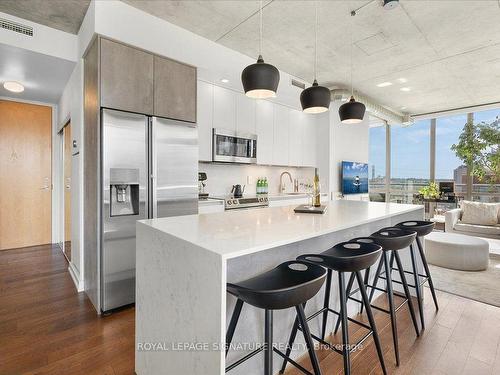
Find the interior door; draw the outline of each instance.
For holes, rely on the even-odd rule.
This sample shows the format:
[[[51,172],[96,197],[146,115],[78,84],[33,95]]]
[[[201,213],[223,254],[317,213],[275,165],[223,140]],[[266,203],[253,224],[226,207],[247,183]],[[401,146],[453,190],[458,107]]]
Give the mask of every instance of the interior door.
[[[52,108],[45,106],[29,104],[0,100],[0,169],[2,176],[0,180],[0,250],[51,243],[51,196],[52,190],[51,167],[51,138]]]
[[[69,123],[63,128],[63,142],[64,146],[63,161],[63,170],[64,212],[64,238],[63,249],[68,261],[71,261],[71,180],[72,158],[72,145],[71,124]]]
[[[153,182],[152,186],[153,196],[153,217],[163,217],[198,214],[198,132],[194,124],[158,118],[153,118],[152,136]]]

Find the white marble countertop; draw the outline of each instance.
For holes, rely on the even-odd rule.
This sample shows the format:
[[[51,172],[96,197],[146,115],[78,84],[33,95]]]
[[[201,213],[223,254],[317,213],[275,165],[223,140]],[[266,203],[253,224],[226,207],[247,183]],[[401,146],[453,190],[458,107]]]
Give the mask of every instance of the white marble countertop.
[[[300,241],[397,215],[421,209],[421,206],[404,204],[369,202],[340,200],[328,202],[328,207],[325,214],[296,214],[293,210],[296,205],[249,210],[236,210],[206,215],[190,215],[177,217],[143,220],[139,222],[215,253],[226,259],[232,258]]]

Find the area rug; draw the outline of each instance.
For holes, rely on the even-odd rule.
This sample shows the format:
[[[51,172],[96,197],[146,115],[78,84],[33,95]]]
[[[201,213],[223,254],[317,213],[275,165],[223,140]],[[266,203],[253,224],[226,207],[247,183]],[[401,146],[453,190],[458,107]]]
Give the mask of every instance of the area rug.
[[[453,270],[429,264],[430,270],[434,283],[435,288],[440,290],[446,292],[464,297],[481,302],[500,307],[500,256],[496,255],[490,254],[489,266],[487,270],[474,272]]]

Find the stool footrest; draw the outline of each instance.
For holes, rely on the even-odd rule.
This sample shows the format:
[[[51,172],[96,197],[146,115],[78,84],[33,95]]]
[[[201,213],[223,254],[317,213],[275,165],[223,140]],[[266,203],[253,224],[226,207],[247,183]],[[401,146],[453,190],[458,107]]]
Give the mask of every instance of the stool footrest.
[[[371,304],[370,305],[371,307],[379,311],[386,312],[384,313],[390,314],[390,311],[381,307]],[[409,301],[405,298],[403,302],[395,308],[395,312],[399,311],[399,310]],[[362,301],[356,298],[350,297],[348,298],[358,303],[362,303]]]
[[[305,374],[310,375],[315,375],[312,373],[296,362],[289,357],[288,357],[283,353],[279,350],[275,348],[272,350],[286,360],[285,361],[290,363],[301,371]]]
[[[248,354],[242,358],[238,360],[232,364],[226,367],[225,371],[226,373],[230,371],[236,367],[264,350],[264,347],[261,347],[257,349]]]

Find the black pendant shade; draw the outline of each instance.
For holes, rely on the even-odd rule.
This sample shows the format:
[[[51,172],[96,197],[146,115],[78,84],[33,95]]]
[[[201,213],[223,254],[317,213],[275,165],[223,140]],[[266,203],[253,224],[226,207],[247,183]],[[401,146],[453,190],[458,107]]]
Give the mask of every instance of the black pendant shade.
[[[389,10],[393,9],[397,7],[399,3],[399,0],[384,0],[384,3],[383,7],[388,10]]]
[[[315,79],[312,86],[303,90],[300,97],[301,104],[304,112],[309,113],[320,113],[328,111],[331,99],[331,94],[329,89],[323,86],[319,86]]]
[[[279,70],[273,65],[265,63],[261,55],[259,55],[257,62],[246,67],[242,72],[241,78],[243,87],[246,95],[252,98],[262,99],[271,97],[275,97],[280,78]]]
[[[366,109],[364,104],[356,101],[352,95],[349,101],[340,106],[339,111],[339,116],[342,123],[349,124],[354,124],[362,122]]]

